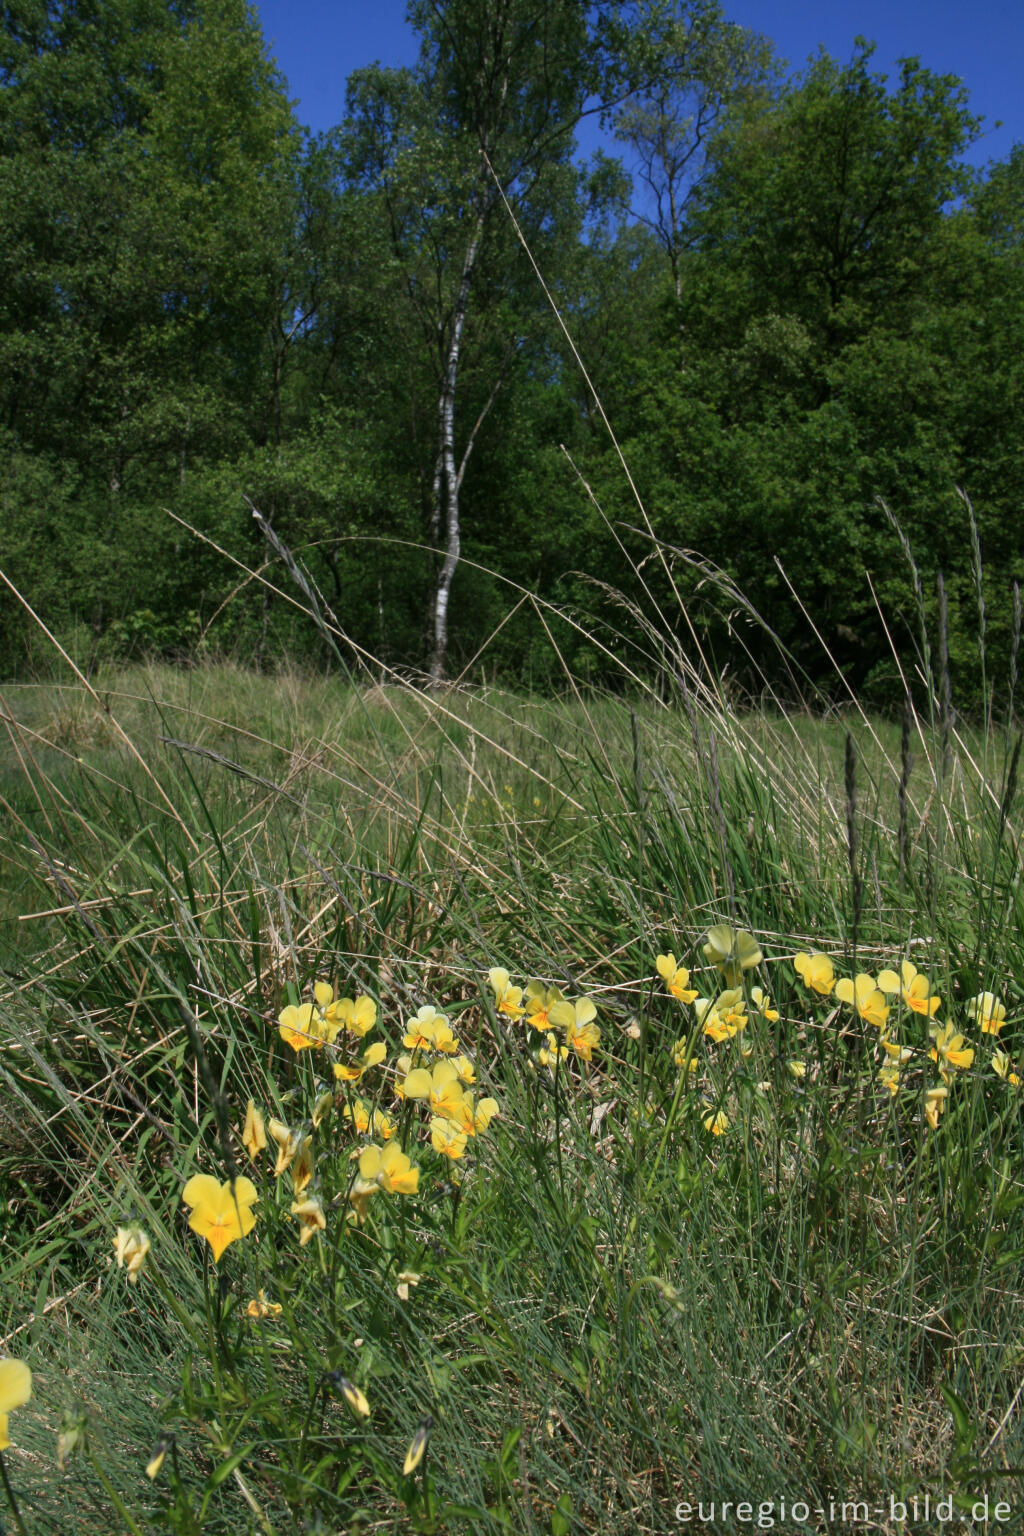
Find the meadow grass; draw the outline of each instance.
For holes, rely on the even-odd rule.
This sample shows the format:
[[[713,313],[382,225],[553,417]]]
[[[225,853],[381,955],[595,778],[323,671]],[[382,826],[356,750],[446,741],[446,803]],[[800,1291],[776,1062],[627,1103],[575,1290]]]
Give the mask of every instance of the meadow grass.
[[[841,1502],[952,1498],[963,1521],[978,1497],[1021,1511],[1022,1277],[1020,1032],[1024,935],[1013,725],[967,734],[927,705],[900,723],[735,708],[679,668],[661,695],[522,697],[492,687],[430,692],[282,669],[270,676],[214,662],[186,670],[149,665],[2,689],[0,900],[4,1351],[32,1366],[32,1400],[12,1413],[5,1469],[14,1529],[231,1533],[378,1530],[632,1533],[678,1529],[676,1503],[771,1505],[807,1501],[806,1529],[842,1529]],[[419,1009],[441,1010],[496,1114],[455,1159],[436,1149],[410,1074],[454,1059],[445,1049],[401,1043]],[[827,955],[838,978],[917,967],[941,1003],[934,1019],[889,989],[885,1030],[794,970],[797,953]],[[218,1259],[182,1199],[194,1174],[253,1182],[256,1224],[248,1231],[233,1200],[220,1218],[235,1233]],[[420,1172],[413,1193],[377,1180],[368,1145],[403,1146]],[[334,1018],[320,983],[377,1008],[366,1039]],[[753,935],[734,974],[705,952],[709,931]],[[279,1137],[253,1156],[242,1140],[249,1101]],[[987,991],[1007,1005],[1001,1032],[985,1031],[967,1003]],[[547,1029],[528,1023],[542,984],[570,1000]],[[335,1076],[377,1040],[387,1055],[359,1081]],[[929,1032],[938,1019],[964,1034],[970,1062]],[[875,1530],[926,1529],[880,1513]],[[300,1020],[296,1050],[278,1020]]]

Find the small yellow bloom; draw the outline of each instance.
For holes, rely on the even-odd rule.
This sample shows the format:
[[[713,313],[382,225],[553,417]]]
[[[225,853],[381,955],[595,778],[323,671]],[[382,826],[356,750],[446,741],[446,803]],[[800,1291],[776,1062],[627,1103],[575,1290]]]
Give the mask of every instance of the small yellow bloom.
[[[360,1182],[378,1187],[384,1190],[400,1194],[415,1194],[418,1188],[419,1170],[394,1142],[389,1142],[382,1149],[373,1143],[362,1150],[359,1159]]]
[[[300,1221],[301,1225],[299,1236],[300,1246],[305,1246],[314,1235],[326,1229],[326,1217],[320,1198],[315,1195],[307,1195],[305,1198],[293,1201],[289,1212]]]
[[[419,1425],[413,1440],[409,1447],[402,1470],[404,1476],[411,1475],[419,1466],[425,1454],[432,1427],[432,1420],[428,1415]]]
[[[432,1114],[447,1118],[458,1118],[460,1104],[464,1096],[464,1090],[455,1063],[449,1060],[443,1060],[435,1063],[432,1069],[418,1068],[408,1073],[403,1083],[403,1096],[407,1099],[426,1099]]]
[[[338,1081],[359,1081],[368,1070],[386,1060],[386,1047],[383,1042],[376,1042],[367,1048],[358,1062],[350,1063],[336,1063],[333,1067],[333,1074]]]
[[[325,1042],[329,1033],[322,1015],[315,1004],[287,1005],[279,1014],[279,1032],[282,1040],[296,1051],[320,1046]]]
[[[811,954],[800,952],[794,958],[794,968],[806,987],[824,996],[829,996],[834,988],[835,976],[832,961],[825,955],[819,952]]]
[[[336,1033],[343,1029],[350,1035],[356,1038],[362,1038],[374,1028],[377,1020],[377,1008],[375,1003],[369,996],[361,995],[354,1000],[347,997],[340,998],[332,1002],[325,1010],[325,1017],[330,1025],[334,1026]]]
[[[251,1207],[259,1198],[256,1188],[248,1178],[242,1177],[220,1183],[210,1175],[196,1174],[187,1182],[183,1192],[183,1201],[192,1209],[188,1225],[197,1235],[206,1238],[212,1250],[215,1264],[231,1243],[247,1235],[255,1227],[256,1217]]]
[[[488,972],[488,981],[494,993],[497,1011],[515,1019],[521,1018],[526,1010],[522,1007],[523,988],[511,986],[508,970],[498,967],[493,967]]]
[[[592,1050],[598,1046],[600,1038],[600,1028],[592,1022],[596,1016],[596,1006],[591,998],[584,996],[572,1003],[563,999],[555,1001],[548,1010],[550,1025],[566,1029],[566,1044],[584,1060],[592,1061]]]
[[[994,1072],[1014,1087],[1021,1087],[1021,1078],[1013,1068],[1009,1057],[1003,1050],[997,1050],[992,1053],[991,1065]]]
[[[155,1480],[161,1470],[167,1454],[167,1444],[162,1437],[145,1469],[145,1474],[151,1481]]]
[[[410,1288],[418,1285],[422,1276],[417,1272],[409,1270],[402,1270],[397,1276],[396,1292],[400,1300],[408,1301]]]
[[[964,1048],[964,1038],[962,1034],[955,1031],[955,1027],[951,1022],[941,1027],[937,1022],[930,1027],[930,1034],[933,1041],[933,1047],[929,1054],[932,1060],[937,1062],[946,1081],[944,1069],[968,1069],[974,1060],[974,1048]]]
[[[711,1112],[704,1117],[703,1124],[706,1131],[716,1136],[721,1136],[728,1128],[730,1123],[728,1115],[721,1109],[716,1112]]]
[[[30,1368],[22,1361],[11,1358],[0,1358],[0,1451],[9,1448],[8,1414],[29,1402],[32,1390],[32,1374]]]
[[[256,1107],[253,1100],[249,1098],[248,1102],[245,1123],[242,1135],[242,1141],[252,1161],[255,1161],[258,1155],[267,1145],[267,1138],[264,1118],[262,1114]]]
[[[795,1081],[800,1082],[805,1080],[807,1073],[806,1061],[798,1059],[792,1059],[786,1062],[788,1072]]]
[[[763,1017],[769,1022],[777,1022],[780,1017],[779,1011],[772,1006],[769,995],[763,991],[761,987],[756,985],[751,988],[751,999],[758,1014]]]
[[[687,1047],[690,1042],[684,1038],[679,1040],[673,1048],[673,1060],[677,1068],[687,1067],[689,1074],[697,1074],[699,1063],[697,1057],[691,1057],[687,1060]]]
[[[742,992],[740,988],[731,988],[722,991],[713,1002],[699,997],[694,1005],[698,1020],[703,1029],[703,1033],[717,1043],[734,1036],[745,1027],[748,1022]]]
[[[281,1304],[267,1301],[265,1290],[261,1289],[258,1293],[258,1298],[249,1300],[246,1310],[246,1315],[254,1319],[260,1320],[270,1317],[276,1317],[282,1314],[283,1308]]]
[[[894,1061],[887,1061],[880,1067],[878,1075],[880,1081],[889,1091],[894,1097],[898,1091],[900,1078],[899,1067]]]
[[[988,1033],[997,1036],[1006,1019],[1006,1009],[1002,1002],[990,992],[984,992],[969,1000],[965,1005],[968,1016],[979,1025],[982,1033]]]
[[[693,1002],[697,995],[697,990],[689,988],[689,972],[685,967],[677,966],[674,953],[656,956],[656,969],[664,982],[669,994],[686,1004]]]
[[[475,1067],[471,1060],[466,1055],[459,1055],[454,1060],[459,1079],[462,1083],[468,1086],[476,1082]]]
[[[114,1241],[115,1258],[118,1268],[126,1267],[129,1283],[136,1283],[151,1246],[149,1238],[138,1226],[129,1228],[118,1228]]]
[[[452,1120],[435,1117],[430,1121],[431,1143],[435,1151],[443,1154],[454,1161],[464,1155],[468,1138],[467,1132],[458,1124]]]
[[[455,1054],[458,1050],[458,1044],[450,1030],[448,1017],[438,1013],[432,1005],[425,1005],[419,1009],[415,1018],[409,1022],[407,1032],[403,1038],[403,1044],[411,1051],[422,1050],[435,1051],[447,1054]]]
[[[549,987],[539,980],[530,980],[525,990],[525,1003],[527,1023],[539,1032],[547,1033],[550,1027],[549,1020],[549,1013],[551,1006],[563,1000],[563,994],[557,986]]]
[[[750,932],[736,929],[727,924],[718,924],[708,930],[702,952],[707,960],[718,968],[724,977],[727,987],[733,988],[740,984],[743,972],[761,964],[763,959],[762,951]]]
[[[879,988],[870,974],[859,973],[853,981],[844,977],[835,982],[834,994],[839,1000],[854,1008],[864,1021],[880,1029],[884,1027],[890,1011],[885,995]]]
[[[346,1378],[340,1377],[338,1383],[339,1387],[348,1404],[355,1413],[363,1417],[368,1417],[371,1411],[367,1400],[363,1392]]]
[[[930,984],[926,976],[917,970],[908,959],[902,963],[900,976],[890,970],[880,972],[877,981],[878,987],[887,994],[900,993],[906,1005],[914,1012],[930,1019],[942,1004],[939,995],[930,995]]]
[[[548,1033],[538,1052],[538,1059],[540,1064],[554,1068],[556,1064],[568,1058],[569,1052],[568,1047],[559,1043],[554,1033]]]

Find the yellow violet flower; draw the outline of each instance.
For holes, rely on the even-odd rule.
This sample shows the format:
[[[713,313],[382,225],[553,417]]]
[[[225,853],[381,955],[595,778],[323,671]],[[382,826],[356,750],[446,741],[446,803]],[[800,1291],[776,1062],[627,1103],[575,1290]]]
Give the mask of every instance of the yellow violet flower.
[[[336,1033],[343,1029],[355,1038],[362,1038],[374,1028],[377,1020],[377,1008],[374,1000],[365,995],[361,995],[354,1000],[347,997],[340,998],[330,1003],[325,1010],[325,1017],[329,1024],[334,1027]]]
[[[570,1053],[568,1047],[559,1043],[554,1033],[548,1033],[538,1052],[538,1059],[541,1065],[555,1067],[556,1063],[566,1059]]]
[[[878,976],[877,985],[883,992],[891,994],[900,993],[906,1005],[915,1013],[930,1018],[935,1014],[941,1004],[940,996],[930,994],[930,984],[926,976],[919,972],[909,960],[903,960],[899,977],[892,970],[883,970]]]
[[[991,1058],[991,1065],[994,1072],[1014,1087],[1021,1087],[1021,1078],[1013,1068],[1009,1057],[1003,1050],[995,1050]]]
[[[728,1128],[730,1123],[729,1118],[725,1111],[720,1109],[716,1112],[712,1112],[704,1117],[703,1124],[706,1131],[716,1136],[722,1135]]]
[[[780,1017],[778,1010],[773,1007],[769,995],[759,986],[755,985],[751,989],[751,999],[757,1012],[769,1022],[777,1022]]]
[[[528,1024],[539,1032],[547,1033],[550,1027],[549,1020],[549,1013],[551,1006],[563,1000],[563,994],[557,986],[549,987],[539,980],[530,980],[525,990],[525,1005]]]
[[[584,996],[572,1003],[563,999],[554,1001],[548,1009],[549,1024],[566,1030],[566,1044],[584,1060],[592,1061],[592,1050],[599,1045],[600,1029],[593,1021],[597,1012],[596,1006],[590,997]]]
[[[136,1283],[151,1246],[149,1238],[139,1226],[128,1228],[118,1227],[114,1242],[115,1257],[118,1268],[126,1267],[129,1283]]]
[[[946,1100],[948,1096],[948,1088],[944,1085],[929,1088],[925,1091],[924,1100],[924,1112],[927,1123],[932,1130],[937,1129],[938,1121],[946,1106]]]
[[[699,997],[694,1005],[697,1017],[703,1028],[703,1033],[717,1043],[734,1036],[746,1026],[747,1020],[742,992],[740,988],[730,988],[723,991],[714,1002]]]
[[[242,1137],[242,1141],[252,1161],[256,1161],[258,1155],[267,1145],[267,1138],[264,1118],[261,1112],[256,1108],[253,1099],[248,1099],[246,1117]]]
[[[458,1050],[458,1044],[450,1030],[448,1017],[438,1013],[432,1005],[425,1005],[419,1009],[415,1018],[409,1022],[407,1032],[402,1042],[410,1051],[423,1050],[437,1051],[446,1054],[455,1054]]]
[[[476,1082],[475,1067],[471,1060],[466,1055],[460,1055],[455,1058],[454,1062],[460,1081],[468,1086]]]
[[[320,1198],[315,1195],[308,1195],[304,1198],[291,1202],[290,1213],[298,1219],[301,1223],[299,1236],[300,1246],[305,1246],[316,1233],[326,1230],[326,1217]]]
[[[526,1010],[522,1007],[523,988],[511,986],[508,970],[498,967],[494,967],[488,970],[488,980],[495,996],[496,1010],[514,1019],[521,1018]]]
[[[805,1080],[807,1073],[806,1061],[798,1059],[792,1059],[787,1062],[787,1069],[792,1078],[797,1082],[801,1082]]]
[[[941,1027],[937,1022],[930,1027],[930,1033],[934,1046],[928,1055],[939,1064],[941,1074],[945,1081],[950,1081],[945,1072],[950,1068],[959,1070],[970,1068],[974,1058],[974,1048],[964,1048],[964,1035],[955,1031],[955,1026],[951,1022]]]
[[[694,1002],[698,991],[689,988],[689,972],[685,967],[677,966],[674,953],[656,956],[656,968],[670,995],[687,1004]]]
[[[0,1451],[7,1449],[10,1444],[8,1428],[8,1414],[29,1402],[32,1390],[32,1374],[28,1365],[19,1360],[7,1357],[0,1359]]]
[[[333,1067],[333,1074],[338,1081],[359,1081],[368,1070],[386,1060],[386,1047],[383,1042],[376,1042],[368,1047],[358,1063],[336,1063]]]
[[[284,1122],[272,1117],[266,1125],[270,1135],[277,1145],[278,1150],[274,1173],[276,1179],[287,1169],[298,1152],[303,1140],[302,1128],[291,1129]]]
[[[898,1091],[900,1078],[899,1066],[894,1061],[887,1061],[880,1067],[878,1075],[880,1081],[889,1091],[894,1097]]]
[[[469,1135],[460,1125],[451,1120],[436,1117],[431,1120],[431,1143],[435,1151],[443,1154],[454,1161],[464,1155]]]
[[[279,1014],[279,1033],[283,1041],[297,1051],[320,1046],[326,1041],[329,1032],[321,1014],[315,1004],[287,1005]]]
[[[672,1051],[674,1064],[681,1070],[685,1065],[690,1075],[697,1073],[699,1066],[698,1058],[690,1056],[687,1061],[687,1047],[689,1043],[688,1039],[684,1037],[677,1042]]]
[[[267,1301],[265,1290],[260,1288],[257,1298],[249,1300],[246,1310],[246,1316],[259,1320],[269,1317],[276,1317],[282,1314],[283,1309],[281,1304]]]
[[[455,1063],[449,1060],[443,1060],[435,1063],[432,1069],[418,1068],[408,1073],[403,1083],[403,1096],[407,1099],[426,1099],[433,1114],[448,1118],[458,1118],[458,1107],[464,1096],[464,1090]]]
[[[248,1178],[242,1177],[221,1183],[210,1175],[196,1174],[187,1182],[183,1192],[183,1201],[192,1209],[188,1225],[198,1236],[205,1237],[210,1245],[215,1264],[230,1244],[249,1233],[255,1225],[256,1219],[251,1207],[259,1198],[256,1188]]]
[[[362,1150],[359,1159],[360,1182],[399,1194],[415,1194],[418,1188],[419,1170],[394,1142],[389,1142],[382,1148],[372,1144]]]
[[[728,987],[739,986],[743,972],[759,965],[763,959],[762,951],[750,932],[736,929],[727,924],[718,924],[708,930],[702,952],[707,960],[721,971]]]
[[[499,1112],[498,1102],[491,1097],[485,1097],[476,1105],[472,1094],[466,1094],[460,1106],[459,1122],[469,1135],[481,1134],[485,1132],[492,1120]]]
[[[864,1021],[880,1029],[884,1027],[890,1011],[885,995],[870,974],[859,973],[854,980],[843,977],[835,983],[834,994],[839,1000],[854,1008]]]
[[[968,1001],[965,1006],[968,1016],[979,1025],[982,1033],[988,1033],[997,1036],[1006,1019],[1006,1009],[1002,1002],[990,992],[983,992]]]
[[[829,996],[832,992],[835,981],[834,967],[831,960],[825,955],[819,952],[811,954],[800,952],[794,956],[794,968],[806,987],[817,992],[823,996]]]

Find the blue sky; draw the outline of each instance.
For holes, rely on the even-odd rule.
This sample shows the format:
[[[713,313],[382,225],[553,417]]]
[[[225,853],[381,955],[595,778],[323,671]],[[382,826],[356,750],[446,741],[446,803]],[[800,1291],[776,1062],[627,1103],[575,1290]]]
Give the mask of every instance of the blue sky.
[[[861,0],[855,5],[838,0],[728,0],[724,8],[728,18],[768,35],[792,70],[800,70],[821,45],[839,60],[849,59],[858,33],[878,43],[875,64],[879,71],[895,76],[897,58],[917,54],[929,69],[959,76],[968,88],[972,110],[985,118],[984,136],[969,156],[976,165],[1007,155],[1014,142],[1024,141],[1024,4],[1017,0]],[[377,60],[387,65],[412,64],[417,52],[416,36],[405,23],[405,0],[258,0],[256,8],[269,50],[287,80],[302,122],[317,131],[333,127],[343,115],[346,79],[350,71]]]

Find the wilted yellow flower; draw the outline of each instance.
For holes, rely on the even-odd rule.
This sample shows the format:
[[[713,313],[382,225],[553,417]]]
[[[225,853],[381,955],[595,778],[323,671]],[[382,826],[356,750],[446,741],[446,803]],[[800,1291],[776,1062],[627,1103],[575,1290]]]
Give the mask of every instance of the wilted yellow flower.
[[[32,1374],[28,1365],[18,1359],[0,1357],[0,1451],[7,1449],[10,1444],[8,1425],[8,1414],[26,1404],[31,1397],[32,1385]]]
[[[528,1025],[545,1034],[549,1029],[549,1009],[556,1003],[563,1001],[563,994],[557,986],[549,986],[538,980],[530,980],[525,990],[525,1006]]]
[[[933,1047],[929,1054],[932,1060],[937,1062],[944,1081],[950,1081],[949,1069],[968,1069],[974,1060],[974,1048],[964,1048],[964,1038],[962,1034],[955,1031],[955,1027],[951,1022],[941,1027],[937,1022],[930,1027],[930,1034],[933,1041]]]
[[[715,1136],[721,1135],[728,1129],[730,1122],[728,1116],[723,1109],[716,1112],[712,1112],[706,1115],[703,1120],[704,1129]]]
[[[315,1195],[308,1195],[301,1199],[292,1201],[290,1213],[298,1219],[301,1225],[299,1234],[300,1246],[305,1246],[316,1233],[326,1230],[326,1217],[320,1198]]]
[[[161,1470],[167,1454],[167,1442],[165,1438],[161,1437],[150,1460],[146,1465],[145,1474],[151,1481],[155,1480]]]
[[[136,1283],[151,1245],[148,1237],[142,1229],[138,1226],[129,1228],[118,1227],[114,1242],[115,1257],[118,1268],[126,1267],[129,1283]]]
[[[511,986],[508,970],[498,967],[494,967],[488,970],[488,981],[494,993],[497,1011],[505,1014],[514,1019],[521,1018],[526,1010],[522,1007],[523,988]]]
[[[811,954],[800,952],[794,956],[794,968],[806,987],[817,992],[823,996],[830,996],[835,982],[834,968],[831,960],[825,955],[819,952]]]
[[[685,967],[677,966],[674,953],[656,956],[656,969],[663,980],[670,995],[685,1003],[692,1003],[697,995],[696,989],[689,989],[689,972]]]
[[[584,996],[572,1003],[563,999],[554,1001],[547,1011],[550,1025],[566,1029],[566,1044],[587,1062],[592,1061],[592,1050],[598,1046],[600,1038],[600,1028],[592,1022],[596,1016],[596,1006],[591,998]]]
[[[369,1417],[371,1409],[363,1392],[346,1378],[340,1376],[338,1383],[340,1389],[347,1402],[354,1412],[363,1417]]]
[[[991,1065],[994,1072],[1014,1087],[1021,1087],[1021,1078],[1013,1068],[1009,1057],[1003,1050],[997,1050],[992,1053]]]
[[[262,1113],[256,1108],[253,1099],[248,1099],[246,1118],[242,1135],[242,1141],[249,1155],[251,1160],[255,1161],[260,1151],[266,1148],[267,1142],[265,1123]]]
[[[806,1061],[798,1059],[792,1059],[787,1061],[787,1069],[790,1075],[795,1081],[800,1082],[805,1080],[807,1073]]]
[[[296,1156],[291,1165],[291,1175],[295,1197],[301,1197],[303,1193],[312,1180],[314,1173],[314,1161],[312,1137],[307,1135],[303,1139]]]
[[[281,1304],[267,1301],[265,1290],[260,1289],[256,1299],[251,1299],[246,1308],[246,1315],[258,1320],[282,1315],[283,1308]]]
[[[428,1415],[419,1425],[413,1440],[409,1447],[402,1470],[404,1476],[410,1475],[418,1468],[424,1457],[432,1427],[432,1420]]]
[[[942,1004],[939,995],[930,995],[930,984],[926,976],[917,970],[909,960],[903,960],[901,967],[901,973],[898,977],[894,971],[886,970],[880,972],[877,979],[878,987],[887,994],[901,994],[905,1003],[914,1013],[931,1018]]]
[[[880,1029],[884,1027],[890,1011],[885,995],[876,984],[873,976],[860,972],[852,982],[849,978],[841,978],[835,983],[834,994],[840,1001],[854,1007],[862,1019]]]
[[[401,1300],[408,1301],[410,1288],[418,1285],[422,1276],[417,1272],[409,1270],[402,1270],[397,1276],[396,1293]]]
[[[727,924],[718,924],[708,930],[702,952],[707,960],[718,968],[724,977],[727,987],[735,987],[740,984],[743,972],[759,965],[763,959],[762,951],[751,933],[745,930],[737,930]]]
[[[333,1067],[333,1074],[338,1081],[359,1081],[368,1070],[386,1060],[386,1047],[383,1042],[376,1042],[367,1048],[358,1062],[350,1063],[336,1063]]]
[[[277,1144],[278,1150],[274,1173],[277,1178],[290,1166],[302,1143],[303,1133],[301,1127],[293,1129],[272,1116],[267,1125],[270,1136]]]
[[[242,1177],[220,1183],[211,1175],[197,1174],[188,1181],[183,1191],[183,1201],[192,1209],[188,1225],[198,1235],[206,1238],[212,1250],[215,1264],[231,1243],[248,1234],[255,1227],[256,1217],[251,1207],[259,1198],[256,1188],[248,1178]]]
[[[322,1015],[315,1004],[287,1005],[279,1014],[279,1033],[283,1041],[297,1051],[320,1046],[327,1040],[329,1032]]]
[[[965,1006],[968,1016],[979,1025],[982,1033],[989,1033],[996,1036],[1003,1025],[1006,1017],[1006,1009],[1002,1002],[990,992],[983,992],[968,1001]]]
[[[927,1088],[924,1095],[924,1110],[926,1121],[932,1130],[937,1129],[939,1119],[946,1106],[946,1101],[948,1094],[948,1088],[944,1085]]]

